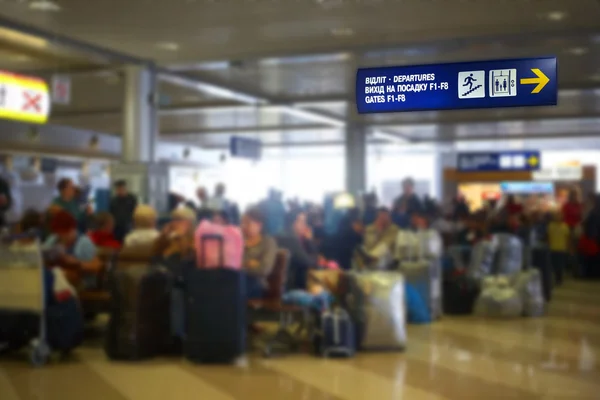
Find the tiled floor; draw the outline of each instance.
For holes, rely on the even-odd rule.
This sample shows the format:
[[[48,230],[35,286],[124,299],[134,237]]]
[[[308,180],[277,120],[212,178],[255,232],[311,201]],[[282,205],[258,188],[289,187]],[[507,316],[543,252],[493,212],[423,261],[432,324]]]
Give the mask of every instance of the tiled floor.
[[[597,363],[600,344],[600,283],[570,281],[556,290],[547,316],[542,318],[499,321],[484,321],[471,318],[448,318],[429,326],[409,326],[409,348],[403,353],[361,354],[351,360],[324,360],[308,356],[294,356],[273,360],[251,358],[248,368],[195,366],[179,360],[157,360],[140,364],[108,362],[100,349],[90,347],[79,350],[75,360],[38,369],[31,368],[23,360],[0,361],[0,400],[187,400],[269,400],[273,399],[302,400],[344,399],[348,400],[425,399],[600,399],[600,369]]]

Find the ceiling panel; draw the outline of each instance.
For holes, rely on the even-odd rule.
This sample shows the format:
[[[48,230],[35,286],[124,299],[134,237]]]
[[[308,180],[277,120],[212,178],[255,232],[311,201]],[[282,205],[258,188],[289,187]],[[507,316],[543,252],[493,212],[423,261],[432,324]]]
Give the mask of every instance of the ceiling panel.
[[[204,142],[210,146],[226,144],[231,133],[254,136],[262,128],[268,129],[259,136],[270,143],[301,144],[344,140],[339,129],[320,129],[326,123],[280,112],[276,105],[299,106],[311,111],[335,117],[332,124],[345,119],[352,110],[356,66],[410,65],[468,60],[536,56],[556,54],[559,58],[559,105],[555,107],[423,112],[371,115],[359,117],[365,124],[416,140],[444,140],[482,136],[498,137],[578,132],[592,134],[600,117],[600,89],[600,61],[600,2],[596,0],[251,0],[144,0],[83,2],[79,0],[54,0],[61,10],[53,12],[34,12],[29,1],[3,0],[0,14],[47,29],[52,33],[70,36],[138,56],[155,59],[166,67],[200,80],[208,81],[271,100],[271,104],[259,110],[247,105],[232,108],[233,101],[161,80],[158,91],[161,108],[160,131],[165,134],[186,133],[175,138]],[[124,84],[122,74],[111,65],[104,65],[98,60],[84,60],[52,44],[51,37],[33,42],[28,38],[11,36],[0,28],[0,68],[28,71],[49,80],[53,73],[72,73],[72,104],[54,106],[51,123],[117,134],[121,133]]]
[[[264,145],[279,145],[284,144],[292,146],[294,145],[319,144],[328,144],[332,142],[343,143],[343,132],[336,130],[315,130],[308,132],[303,130],[301,131],[286,131],[248,134],[240,133],[234,136],[253,138],[261,140]],[[163,139],[173,142],[190,143],[209,148],[225,148],[229,146],[229,141],[232,135],[226,134],[177,135],[172,133],[168,135],[162,135]]]
[[[2,2],[2,15],[40,26],[53,32],[71,36],[144,57],[158,58],[165,62],[252,58],[281,54],[322,51],[327,52],[341,48],[393,45],[481,36],[489,36],[519,33],[522,37],[532,33],[598,27],[600,8],[596,0],[456,0],[364,0],[360,1],[340,0],[255,0],[251,1],[229,0],[130,0],[125,2],[118,0],[83,2],[79,0],[51,0],[61,8],[57,12],[41,12],[32,10],[29,2],[13,1]],[[547,20],[547,14],[560,11],[565,18]]]

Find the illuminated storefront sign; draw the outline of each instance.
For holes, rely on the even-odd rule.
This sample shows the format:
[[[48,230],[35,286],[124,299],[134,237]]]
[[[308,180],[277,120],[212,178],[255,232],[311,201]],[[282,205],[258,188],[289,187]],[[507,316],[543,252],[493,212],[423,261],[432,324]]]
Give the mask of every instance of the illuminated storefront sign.
[[[533,172],[532,176],[534,180],[539,181],[580,181],[583,177],[583,171],[581,166],[571,166],[566,165],[562,166],[558,166],[551,168],[547,168],[537,171]]]
[[[32,123],[42,124],[46,123],[50,112],[50,97],[47,84],[41,79],[19,75],[4,71],[0,71],[0,118],[25,122]]]

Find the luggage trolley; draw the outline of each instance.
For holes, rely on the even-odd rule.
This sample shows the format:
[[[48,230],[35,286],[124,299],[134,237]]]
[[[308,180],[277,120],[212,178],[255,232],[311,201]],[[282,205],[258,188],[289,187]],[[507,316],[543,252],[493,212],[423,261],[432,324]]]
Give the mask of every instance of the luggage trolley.
[[[34,333],[30,344],[30,360],[33,365],[40,366],[47,362],[50,355],[50,349],[47,339],[44,272],[44,267],[41,244],[35,232],[14,236],[0,235],[0,310],[16,313],[33,313],[39,316],[39,332]],[[9,344],[0,342],[0,350]]]

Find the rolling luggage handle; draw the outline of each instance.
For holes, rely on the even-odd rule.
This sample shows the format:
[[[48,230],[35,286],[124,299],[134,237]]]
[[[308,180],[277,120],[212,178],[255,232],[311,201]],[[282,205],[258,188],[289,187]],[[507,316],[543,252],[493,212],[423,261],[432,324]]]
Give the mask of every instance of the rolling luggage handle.
[[[206,268],[206,252],[205,246],[206,242],[211,241],[217,241],[219,248],[219,267],[224,267],[224,243],[223,236],[216,234],[204,234],[201,238],[201,244],[200,242],[201,250],[201,265],[197,266],[200,268]]]

